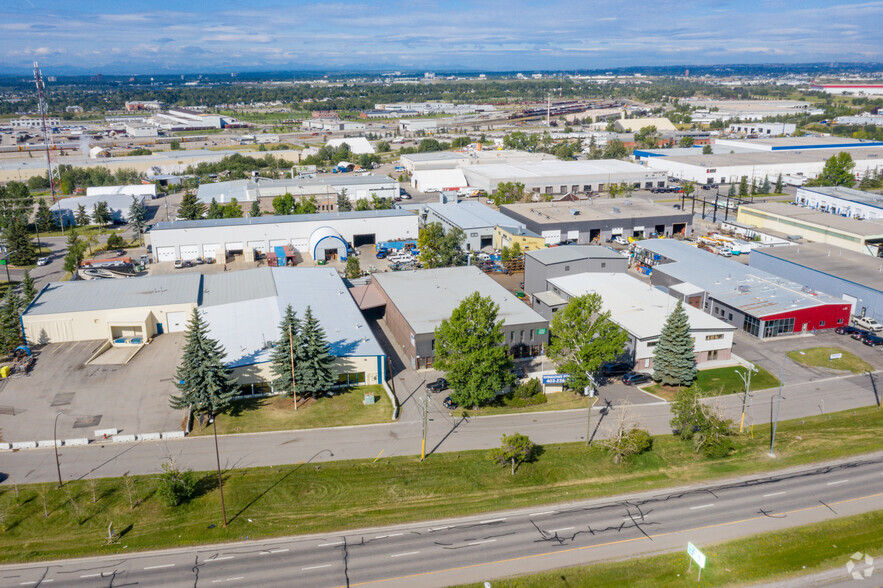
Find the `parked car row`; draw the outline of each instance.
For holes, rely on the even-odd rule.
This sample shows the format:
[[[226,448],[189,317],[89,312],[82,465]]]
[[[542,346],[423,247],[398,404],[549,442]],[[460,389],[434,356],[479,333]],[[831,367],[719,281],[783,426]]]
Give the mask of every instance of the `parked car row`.
[[[683,188],[679,186],[669,186],[665,187],[650,188],[650,193],[679,193],[683,192]]]
[[[873,332],[853,326],[843,326],[835,328],[835,333],[843,335],[847,335],[856,340],[860,341],[866,345],[873,347],[883,346],[883,338]]]

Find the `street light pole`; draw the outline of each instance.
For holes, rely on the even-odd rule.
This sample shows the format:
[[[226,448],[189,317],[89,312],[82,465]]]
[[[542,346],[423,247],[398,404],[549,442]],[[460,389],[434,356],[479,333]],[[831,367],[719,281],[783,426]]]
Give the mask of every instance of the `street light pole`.
[[[422,434],[421,457],[421,462],[424,461],[425,455],[426,439],[427,435],[428,413],[428,396],[429,392],[427,388],[425,394],[423,410],[423,430]]]
[[[63,485],[60,468],[60,464],[58,452],[57,447],[58,447],[57,436],[57,423],[58,419],[63,413],[59,411],[56,415],[54,423],[53,432],[53,446],[55,454],[55,458],[57,467],[58,479],[58,488],[60,489]]]
[[[217,470],[219,485],[220,497],[222,510],[223,526],[226,527],[227,523],[225,505],[223,491],[223,484],[220,466],[218,442],[217,436],[215,416],[213,413],[211,419],[213,427],[214,442],[216,451]]]
[[[771,443],[769,455],[771,457],[775,457],[774,448],[780,405],[782,397],[783,382],[784,376],[785,358],[783,358],[780,379],[780,384],[778,393],[771,439]]]
[[[743,401],[742,412],[740,422],[740,427],[739,432],[742,433],[743,431],[746,409],[747,402],[750,391],[751,375],[756,369],[748,369],[745,375],[741,372],[736,372],[740,377],[745,385],[745,391],[743,395]]]

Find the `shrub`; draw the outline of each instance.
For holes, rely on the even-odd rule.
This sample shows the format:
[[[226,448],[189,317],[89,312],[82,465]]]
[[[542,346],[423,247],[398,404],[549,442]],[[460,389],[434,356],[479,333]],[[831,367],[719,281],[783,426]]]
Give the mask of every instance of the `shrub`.
[[[541,393],[542,390],[540,381],[535,378],[531,378],[530,380],[518,385],[514,393],[515,397],[527,399]]]
[[[508,407],[518,408],[542,404],[548,402],[545,394],[539,393],[532,396],[525,398],[520,397],[514,394],[510,394],[503,397],[503,404]]]
[[[190,470],[180,470],[174,462],[170,461],[161,465],[163,471],[160,475],[157,493],[161,501],[167,506],[177,506],[185,503],[192,499],[196,491],[196,487],[197,483],[195,474]]]
[[[126,244],[123,238],[118,235],[114,233],[109,236],[107,240],[106,245],[108,249],[116,249],[125,247]]]

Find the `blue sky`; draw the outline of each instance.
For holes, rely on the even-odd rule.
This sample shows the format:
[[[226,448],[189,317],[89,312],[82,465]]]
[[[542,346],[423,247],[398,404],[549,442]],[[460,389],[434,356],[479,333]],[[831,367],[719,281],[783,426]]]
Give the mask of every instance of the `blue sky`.
[[[844,61],[883,61],[883,1],[759,0],[552,1],[492,0],[380,0],[356,2],[321,2],[249,0],[154,0],[146,3],[127,0],[3,0],[0,4],[0,69],[25,70],[37,59],[47,76],[74,68],[112,73],[140,73],[294,69],[390,69],[568,70],[644,65]]]

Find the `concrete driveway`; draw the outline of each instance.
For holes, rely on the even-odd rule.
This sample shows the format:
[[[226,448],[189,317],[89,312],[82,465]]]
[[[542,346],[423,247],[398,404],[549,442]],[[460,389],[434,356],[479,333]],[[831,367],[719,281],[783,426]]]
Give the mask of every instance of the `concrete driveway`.
[[[36,360],[28,376],[0,380],[0,406],[14,409],[14,414],[0,413],[0,434],[5,442],[52,440],[56,412],[63,413],[58,419],[58,439],[93,437],[94,430],[116,428],[122,434],[167,432],[180,430],[185,412],[169,408],[168,395],[178,393],[174,383],[174,372],[179,362],[184,339],[184,333],[162,334],[145,346],[126,365],[85,363],[104,341],[87,341],[46,345],[35,352]]]

